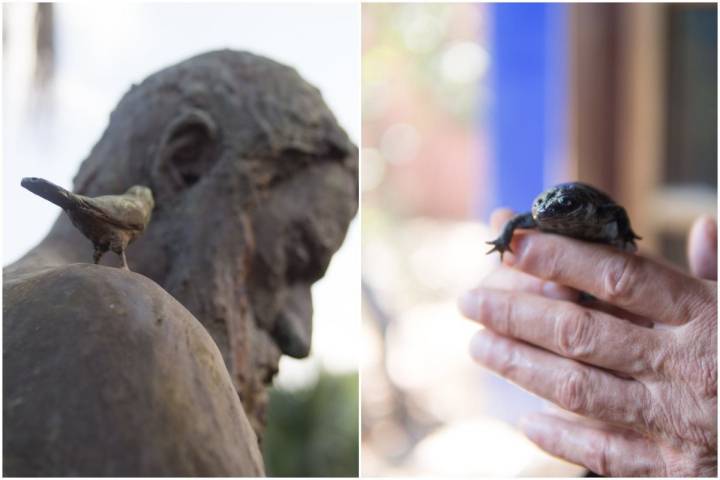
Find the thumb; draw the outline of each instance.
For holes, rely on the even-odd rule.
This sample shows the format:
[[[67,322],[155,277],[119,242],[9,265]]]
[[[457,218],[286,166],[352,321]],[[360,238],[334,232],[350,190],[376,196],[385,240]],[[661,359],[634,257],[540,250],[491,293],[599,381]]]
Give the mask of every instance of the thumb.
[[[690,269],[692,274],[701,278],[711,280],[717,280],[717,223],[715,219],[709,216],[700,216],[693,224],[690,231],[688,239],[688,258]]]

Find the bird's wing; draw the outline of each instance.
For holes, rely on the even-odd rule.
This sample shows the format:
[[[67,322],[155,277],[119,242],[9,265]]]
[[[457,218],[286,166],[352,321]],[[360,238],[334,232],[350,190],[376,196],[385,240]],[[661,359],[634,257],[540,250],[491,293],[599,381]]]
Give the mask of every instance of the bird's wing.
[[[133,230],[143,230],[147,223],[142,205],[137,200],[120,195],[109,195],[94,198],[79,196],[77,208],[87,214],[113,225],[124,229]]]

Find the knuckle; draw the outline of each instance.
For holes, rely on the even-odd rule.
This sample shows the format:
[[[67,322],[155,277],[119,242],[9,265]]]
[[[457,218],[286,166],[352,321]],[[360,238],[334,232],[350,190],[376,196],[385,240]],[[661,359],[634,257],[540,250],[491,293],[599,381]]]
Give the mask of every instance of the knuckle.
[[[512,337],[517,336],[515,325],[515,314],[516,312],[514,306],[518,300],[516,294],[510,294],[501,299],[501,306],[499,309],[500,315],[498,319],[498,328],[499,332]]]
[[[639,261],[635,255],[618,255],[611,258],[607,263],[603,277],[603,290],[607,300],[611,303],[624,303],[633,296],[633,288],[637,281],[637,274],[639,270]]]
[[[676,355],[673,355],[668,349],[659,347],[646,349],[644,355],[644,362],[647,371],[660,378],[663,378],[672,370]]]
[[[476,320],[482,324],[486,324],[491,317],[493,309],[486,295],[479,295],[475,298],[476,306],[476,312],[477,316]]]
[[[544,278],[552,280],[557,278],[559,271],[559,263],[562,256],[558,254],[555,242],[546,242],[542,236],[528,235],[523,240],[516,253],[517,261],[517,266],[522,270],[534,274],[540,274]]]
[[[593,472],[603,476],[612,476],[610,469],[610,445],[607,436],[604,435],[600,441],[598,446],[591,454],[591,458],[588,467],[590,467]]]
[[[586,358],[593,353],[594,345],[593,323],[590,312],[584,309],[578,308],[568,309],[568,312],[557,319],[555,337],[559,353],[566,357],[581,359]]]
[[[514,336],[514,322],[513,320],[514,310],[513,306],[516,301],[516,295],[509,293],[497,294],[490,296],[485,296],[479,306],[480,320],[485,326],[497,332],[507,336]]]
[[[497,372],[502,376],[512,380],[517,377],[518,360],[516,351],[504,340],[501,340],[495,343],[499,353],[496,361],[495,368]]]
[[[648,432],[652,431],[657,422],[657,408],[653,401],[651,392],[644,385],[640,384],[640,388],[634,395],[636,399],[634,407],[629,410],[628,415],[628,424],[636,425],[641,431]]]
[[[582,370],[576,369],[571,371],[558,383],[557,398],[557,402],[562,408],[575,413],[581,413],[585,411],[587,402],[586,398],[587,382],[587,374]]]
[[[542,267],[546,278],[553,281],[561,279],[562,269],[561,267],[562,257],[556,253],[557,251],[556,245],[553,244],[549,249],[549,252],[545,255]]]
[[[627,349],[628,358],[625,372],[637,378],[657,378],[661,376],[667,362],[667,352],[663,345],[659,335],[657,335],[657,331],[648,329],[647,332],[642,331],[642,335],[636,335],[637,332],[630,332],[630,336],[627,340],[628,344]]]

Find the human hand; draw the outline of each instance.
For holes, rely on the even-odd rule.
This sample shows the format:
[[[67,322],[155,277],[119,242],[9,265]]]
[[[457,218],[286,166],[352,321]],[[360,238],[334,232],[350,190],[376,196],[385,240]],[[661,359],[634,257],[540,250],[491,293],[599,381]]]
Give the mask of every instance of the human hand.
[[[525,420],[523,428],[528,437],[548,452],[607,476],[717,476],[717,282],[691,276],[645,258],[609,247],[549,234],[517,231],[512,246],[514,254],[505,254],[504,265],[487,277],[480,287],[470,292],[460,301],[463,314],[487,327],[472,339],[471,353],[478,362],[524,388],[580,416],[536,414]],[[690,232],[689,253],[692,272],[703,277],[716,280],[716,224],[712,219],[700,219]],[[599,300],[591,305],[577,303],[580,290],[591,294]],[[508,210],[495,213],[493,223],[497,228],[512,215]]]

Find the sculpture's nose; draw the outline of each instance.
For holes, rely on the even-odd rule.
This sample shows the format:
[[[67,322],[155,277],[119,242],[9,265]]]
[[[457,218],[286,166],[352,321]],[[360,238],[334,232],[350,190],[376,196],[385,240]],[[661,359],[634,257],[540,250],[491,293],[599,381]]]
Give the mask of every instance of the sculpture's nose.
[[[287,293],[286,302],[276,318],[273,335],[281,350],[285,354],[297,358],[304,358],[309,354],[311,345],[312,327],[312,315],[313,311],[310,287],[304,283],[289,287]]]

